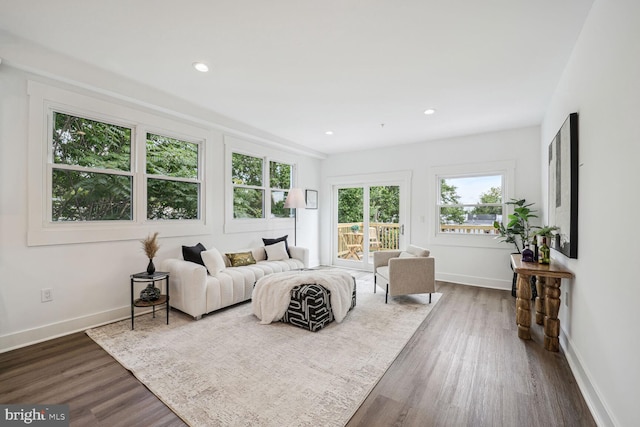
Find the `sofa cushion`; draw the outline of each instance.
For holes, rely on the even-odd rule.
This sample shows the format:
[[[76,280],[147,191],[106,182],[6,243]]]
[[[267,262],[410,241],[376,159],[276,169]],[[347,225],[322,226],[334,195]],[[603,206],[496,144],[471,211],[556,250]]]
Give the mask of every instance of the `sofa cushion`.
[[[288,235],[286,235],[278,238],[264,238],[262,239],[266,251],[266,246],[268,246],[279,243],[280,242],[284,242],[286,251],[290,258],[290,254],[287,239],[288,239]]]
[[[289,259],[290,257],[286,249],[284,240],[279,242],[271,245],[265,246],[265,250],[267,255],[267,261],[276,261]]]
[[[401,258],[413,258],[417,256],[406,251],[402,251],[399,255],[398,257]]]
[[[191,247],[182,245],[183,260],[193,262],[204,266],[203,260],[201,256],[201,252],[207,250],[200,242],[196,245]]]
[[[226,266],[224,259],[221,253],[215,248],[210,249],[202,252],[200,254],[206,268],[211,275],[215,275],[220,272],[224,270]]]
[[[265,246],[261,246],[250,249],[255,260],[257,262],[266,260],[266,253],[264,247]]]
[[[255,264],[256,262],[251,252],[242,252],[238,253],[226,253],[226,255],[230,261],[232,267],[246,266],[247,265]]]

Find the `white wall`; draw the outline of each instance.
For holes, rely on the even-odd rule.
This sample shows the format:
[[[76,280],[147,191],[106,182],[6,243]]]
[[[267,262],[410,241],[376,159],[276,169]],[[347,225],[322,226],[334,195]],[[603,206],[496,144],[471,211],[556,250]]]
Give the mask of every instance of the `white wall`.
[[[640,414],[637,407],[640,394],[639,344],[637,326],[640,322],[640,311],[638,307],[638,276],[634,267],[638,260],[636,248],[640,239],[640,231],[636,225],[636,217],[640,209],[638,186],[640,182],[640,51],[637,44],[640,39],[640,3],[636,0],[596,0],[544,119],[540,151],[546,154],[547,146],[569,113],[579,112],[579,228],[578,259],[570,260],[557,253],[552,254],[568,266],[577,276],[572,282],[564,281],[560,317],[564,339],[562,343],[573,371],[600,425],[640,426]],[[545,154],[543,158],[542,189],[547,189]]]
[[[295,158],[299,173],[298,185],[304,188],[319,188],[320,157],[305,155],[291,143],[292,149],[286,148],[286,142],[164,94],[108,74],[71,59],[40,51],[34,46],[9,38],[0,32],[0,96],[0,351],[55,337],[129,315],[129,274],[145,270],[147,263],[139,242],[148,232],[132,233],[129,240],[109,242],[40,246],[27,246],[27,217],[29,189],[27,185],[28,159],[28,113],[27,80],[33,79],[64,88],[81,91],[112,100],[111,95],[117,96],[114,102],[177,115],[179,120],[192,120],[208,129],[206,171],[208,206],[213,212],[210,231],[204,235],[166,238],[160,235],[161,248],[155,261],[157,266],[166,257],[181,257],[181,245],[192,245],[198,242],[227,251],[262,245],[261,237],[274,237],[287,233],[293,236],[293,219],[285,229],[246,233],[224,233],[224,134],[247,140],[272,152],[280,150]],[[299,210],[298,244],[309,247],[311,263],[319,261],[317,211]],[[40,291],[44,288],[53,288],[53,302],[41,303]]]
[[[509,257],[513,247],[492,239],[492,247],[447,246],[435,242],[429,226],[436,223],[433,201],[429,202],[429,194],[436,188],[435,175],[431,172],[432,168],[447,165],[472,164],[484,164],[488,162],[511,161],[515,162],[515,196],[535,203],[535,207],[540,207],[540,174],[539,127],[526,128],[401,146],[385,149],[378,149],[330,156],[322,164],[322,182],[342,176],[358,174],[372,174],[407,170],[412,172],[410,242],[430,249],[436,259],[436,274],[438,279],[505,289],[511,289],[512,273],[509,266]],[[325,187],[322,193],[321,230],[322,263],[330,263],[331,257],[330,236],[332,231],[330,207],[330,188]],[[486,236],[474,236],[486,240]]]

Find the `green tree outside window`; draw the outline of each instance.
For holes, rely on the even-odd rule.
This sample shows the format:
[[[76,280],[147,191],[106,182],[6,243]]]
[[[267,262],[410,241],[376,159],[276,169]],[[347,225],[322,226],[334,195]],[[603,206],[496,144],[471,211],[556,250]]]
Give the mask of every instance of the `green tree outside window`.
[[[132,220],[132,183],[131,162],[132,132],[130,128],[74,116],[54,111],[53,118],[52,149],[53,153],[52,184],[52,221],[97,221]]]

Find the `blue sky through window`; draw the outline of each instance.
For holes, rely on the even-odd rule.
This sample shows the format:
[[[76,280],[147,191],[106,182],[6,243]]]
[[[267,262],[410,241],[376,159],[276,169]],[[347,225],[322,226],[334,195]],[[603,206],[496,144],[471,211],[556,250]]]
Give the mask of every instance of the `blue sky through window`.
[[[487,192],[493,187],[501,188],[502,184],[501,175],[495,175],[493,176],[475,176],[471,177],[449,178],[445,179],[448,184],[456,187],[456,192],[460,197],[460,204],[473,204],[480,203],[480,195]]]

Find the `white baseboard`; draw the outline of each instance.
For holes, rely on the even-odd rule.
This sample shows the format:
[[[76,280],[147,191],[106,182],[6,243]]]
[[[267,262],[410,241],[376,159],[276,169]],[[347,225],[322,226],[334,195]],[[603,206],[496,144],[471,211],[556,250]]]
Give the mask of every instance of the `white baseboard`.
[[[50,324],[39,327],[21,331],[6,335],[0,336],[0,353],[23,347],[45,341],[106,324],[131,317],[130,305],[119,308]],[[144,313],[141,311],[137,311],[136,315]]]
[[[588,370],[584,368],[581,357],[566,335],[565,331],[561,329],[560,340],[560,344],[580,390],[591,413],[597,425],[601,427],[612,427],[620,425],[612,416],[606,405],[601,398],[601,394],[590,379],[591,377]]]
[[[461,284],[465,285],[469,285],[502,290],[511,290],[512,284],[511,280],[505,280],[462,275],[458,274],[436,272],[436,280]]]

